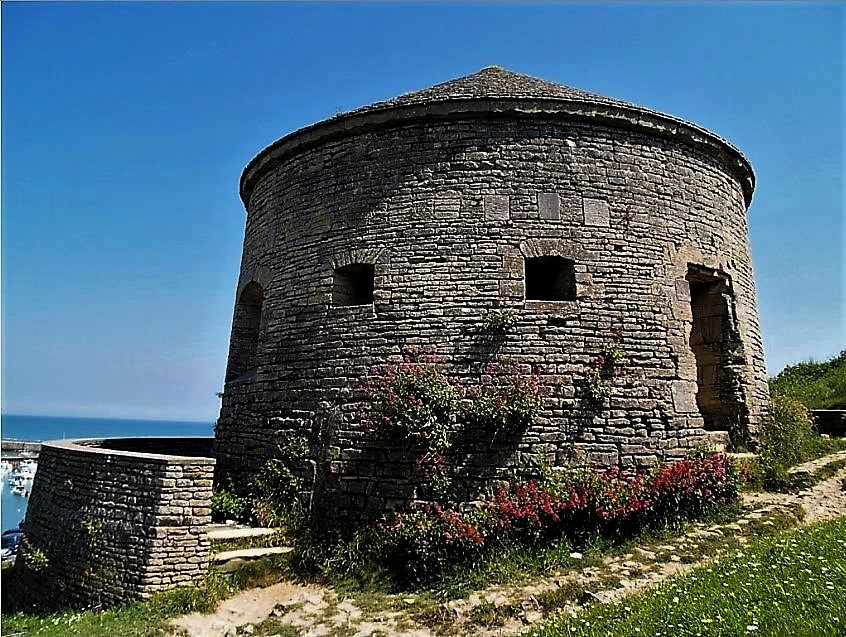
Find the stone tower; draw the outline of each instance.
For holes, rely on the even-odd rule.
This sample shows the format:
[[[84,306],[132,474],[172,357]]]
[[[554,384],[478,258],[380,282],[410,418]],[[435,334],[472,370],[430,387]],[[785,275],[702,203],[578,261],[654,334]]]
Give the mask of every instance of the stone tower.
[[[678,457],[698,443],[717,438],[754,439],[768,394],[746,217],[754,186],[752,167],[736,148],[711,132],[666,114],[493,67],[422,91],[345,113],[288,134],[260,152],[245,169],[240,183],[247,219],[224,393],[214,446],[219,470],[236,476],[258,469],[292,435],[306,436],[310,450],[300,469],[306,477],[313,510],[321,519],[362,520],[425,496],[401,445],[360,428],[362,391],[375,366],[423,347],[457,378],[473,379],[491,358],[507,359],[534,376],[542,389],[542,406],[530,427],[505,440],[486,430],[468,431],[451,459],[468,498],[526,463],[526,457],[540,453],[553,463],[589,462],[641,465]],[[625,373],[613,380],[600,406],[585,400],[586,383],[612,332],[625,358]],[[478,339],[485,318],[506,310],[513,324],[493,342]]]

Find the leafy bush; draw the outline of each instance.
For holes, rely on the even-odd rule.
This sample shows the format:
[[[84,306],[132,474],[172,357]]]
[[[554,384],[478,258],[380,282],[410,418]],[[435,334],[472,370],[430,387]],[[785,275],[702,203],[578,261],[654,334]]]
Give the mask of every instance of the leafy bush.
[[[761,436],[762,454],[768,455],[778,462],[786,466],[791,466],[806,460],[813,435],[812,424],[808,411],[802,403],[795,399],[777,395],[772,397],[769,416],[763,424]]]
[[[433,363],[421,363],[407,362],[399,365],[388,365],[383,367],[371,397],[372,409],[372,424],[385,429],[399,431],[412,442],[424,446],[427,455],[436,456],[451,447],[450,435],[451,422],[459,403],[459,392],[450,382],[441,368]]]
[[[19,545],[17,556],[31,571],[36,572],[44,571],[49,565],[49,559],[44,550],[34,544],[25,536]]]
[[[514,365],[489,364],[478,389],[478,396],[474,398],[466,415],[470,421],[496,430],[517,431],[524,429],[530,425],[540,404],[540,392],[536,376],[521,375]]]
[[[645,485],[647,491],[646,498],[650,504],[649,509],[650,523],[661,526],[677,527],[681,521],[700,518],[714,511],[716,507],[732,502],[738,498],[740,479],[738,467],[726,455],[698,450],[687,459],[671,464],[660,465],[649,475]]]
[[[757,470],[760,474],[760,480],[765,488],[772,490],[789,490],[792,486],[787,472],[788,468],[805,460],[809,457],[815,435],[812,430],[812,424],[808,411],[801,402],[789,397],[774,395],[771,401],[769,414],[763,423],[760,439],[760,458]]]
[[[785,367],[780,373],[770,380],[770,390],[772,395],[789,397],[800,401],[809,409],[846,409],[846,349],[837,356],[827,361],[807,361]]]
[[[503,309],[489,312],[484,318],[480,328],[481,332],[493,335],[504,335],[516,325],[517,321],[517,317],[513,309]]]
[[[213,520],[219,522],[227,520],[233,520],[243,522],[248,521],[251,511],[252,505],[251,500],[247,497],[236,493],[230,481],[229,488],[218,487],[213,490],[210,502],[210,506]]]
[[[226,481],[227,487],[218,486],[213,491],[211,502],[212,517],[214,521],[233,520],[247,524],[257,524],[261,526],[282,526],[290,523],[301,514],[300,495],[304,487],[304,480],[292,467],[308,455],[309,447],[308,440],[301,436],[289,436],[284,444],[278,446],[279,457],[268,460],[259,472],[253,476],[253,480],[238,489],[230,478]]]
[[[256,476],[253,487],[253,495],[252,513],[257,523],[263,526],[280,526],[290,521],[292,517],[300,515],[301,509],[299,498],[304,485],[303,479],[299,476],[282,459],[272,459],[267,461],[260,473]]]
[[[379,527],[389,554],[388,565],[406,579],[416,580],[435,573],[459,558],[466,561],[481,553],[485,540],[482,534],[488,526],[485,512],[477,511],[471,514],[461,514],[452,509],[445,509],[436,503],[432,503],[397,516],[392,524]]]
[[[551,476],[542,482],[531,480],[499,489],[493,498],[482,503],[478,509],[468,512],[446,509],[434,504],[397,515],[393,524],[382,527],[390,564],[405,577],[419,578],[438,571],[449,563],[472,561],[498,542],[513,541],[531,545],[564,537],[576,543],[595,533],[611,537],[628,536],[646,528],[675,527],[685,520],[700,518],[737,499],[739,491],[739,474],[736,466],[725,454],[699,451],[682,461],[659,464],[651,469],[631,472],[614,467],[607,470],[581,469]]]
[[[595,409],[599,409],[610,395],[613,383],[625,373],[625,359],[621,343],[621,335],[617,332],[611,332],[604,342],[602,351],[594,359],[593,363],[586,373],[586,390],[588,403]]]

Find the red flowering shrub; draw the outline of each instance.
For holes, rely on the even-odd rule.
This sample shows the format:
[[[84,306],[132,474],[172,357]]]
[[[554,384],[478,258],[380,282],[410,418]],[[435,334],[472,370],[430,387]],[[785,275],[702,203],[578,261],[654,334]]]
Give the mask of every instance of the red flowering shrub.
[[[396,516],[392,524],[380,525],[379,529],[390,550],[389,564],[407,578],[418,579],[442,569],[447,565],[458,560],[466,562],[481,554],[485,541],[483,534],[488,526],[484,512],[478,511],[468,514],[462,514],[452,509],[443,509],[437,502]]]
[[[648,483],[648,494],[652,501],[650,514],[657,524],[676,527],[683,520],[701,517],[721,505],[729,503],[736,499],[739,491],[740,471],[725,454],[697,452],[686,459],[670,464],[658,465],[651,473]]]
[[[383,528],[392,557],[412,577],[437,571],[447,564],[460,560],[477,559],[495,539],[510,539],[525,543],[534,543],[545,539],[565,537],[575,542],[595,532],[607,536],[627,536],[645,528],[675,527],[685,520],[696,519],[738,498],[739,471],[725,454],[697,452],[685,460],[657,465],[653,469],[631,472],[615,467],[604,470],[583,469],[565,472],[541,482],[531,480],[498,490],[493,499],[486,502],[476,511],[466,514],[434,505],[397,516],[394,523]]]

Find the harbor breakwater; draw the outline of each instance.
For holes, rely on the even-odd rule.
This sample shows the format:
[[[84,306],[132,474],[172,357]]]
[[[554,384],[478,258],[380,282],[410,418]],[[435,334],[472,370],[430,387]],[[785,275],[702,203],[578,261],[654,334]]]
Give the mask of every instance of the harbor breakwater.
[[[41,446],[41,442],[13,439],[3,439],[0,443],[0,450],[4,459],[13,459],[18,456],[29,456],[40,453]]]

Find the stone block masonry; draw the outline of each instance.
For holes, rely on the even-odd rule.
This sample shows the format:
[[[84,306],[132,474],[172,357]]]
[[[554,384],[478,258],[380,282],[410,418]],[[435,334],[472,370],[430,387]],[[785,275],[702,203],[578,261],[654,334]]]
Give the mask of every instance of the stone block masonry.
[[[206,528],[211,521],[210,501],[215,460],[209,457],[212,439],[125,439],[43,442],[24,526],[28,545],[14,566],[12,586],[18,602],[39,604],[42,608],[104,606],[145,597],[161,590],[198,583],[208,571],[209,545]]]
[[[461,440],[447,459],[462,494],[470,499],[542,457],[556,465],[583,462],[636,466],[677,458],[718,431],[752,444],[768,397],[746,218],[754,184],[751,166],[734,146],[694,124],[638,106],[493,68],[437,86],[354,111],[289,134],[260,153],[245,169],[240,186],[247,216],[227,375],[214,449],[219,474],[242,479],[276,456],[292,436],[306,436],[311,446],[305,471],[313,513],[331,525],[356,524],[431,496],[404,440],[388,439],[360,426],[367,413],[367,384],[379,365],[424,348],[459,382],[472,385],[486,361],[507,359],[537,377],[544,403],[530,428],[509,438],[479,427],[456,433]],[[599,406],[586,400],[588,374],[610,333],[617,332],[627,368]],[[514,316],[513,326],[496,343],[480,343],[478,331],[488,315],[506,310]]]

